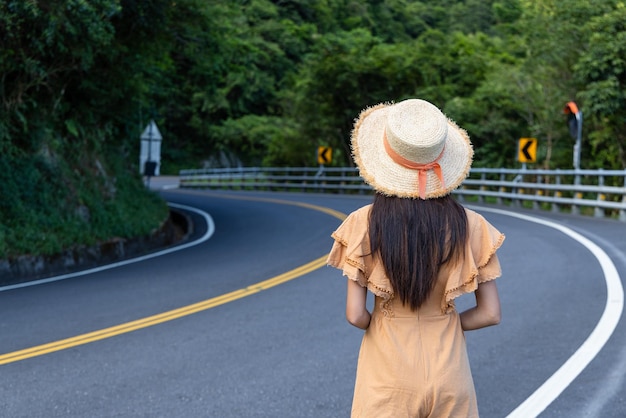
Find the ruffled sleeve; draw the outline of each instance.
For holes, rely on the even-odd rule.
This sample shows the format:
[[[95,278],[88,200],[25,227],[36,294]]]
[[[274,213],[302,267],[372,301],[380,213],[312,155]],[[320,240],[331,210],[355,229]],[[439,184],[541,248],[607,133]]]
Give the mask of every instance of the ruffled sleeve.
[[[469,239],[465,247],[464,260],[453,268],[449,275],[442,303],[442,311],[448,312],[454,309],[454,299],[464,294],[473,292],[478,288],[478,284],[495,279],[501,276],[501,267],[496,253],[506,237],[479,214],[466,208],[468,220]]]
[[[387,278],[378,257],[373,257],[371,253],[368,230],[369,214],[371,204],[355,211],[348,216],[335,232],[331,236],[335,240],[327,260],[327,264],[341,270],[348,279],[355,281],[376,295],[386,300],[390,299],[393,293],[390,281]]]

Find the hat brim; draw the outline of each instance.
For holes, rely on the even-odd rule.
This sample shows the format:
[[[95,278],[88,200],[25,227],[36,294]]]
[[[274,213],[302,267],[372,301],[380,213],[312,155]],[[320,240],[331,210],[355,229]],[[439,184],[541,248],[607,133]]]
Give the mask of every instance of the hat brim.
[[[384,103],[366,109],[362,111],[355,123],[351,139],[351,146],[354,159],[365,182],[381,193],[390,196],[409,198],[419,198],[419,180],[417,171],[405,167],[394,162],[384,149],[383,137],[389,109],[392,105]],[[428,199],[441,197],[449,194],[455,189],[459,187],[468,174],[472,163],[473,151],[468,133],[448,118],[448,125],[447,137],[443,153],[438,161],[442,171],[445,188],[433,170],[427,172],[426,192],[424,197]]]

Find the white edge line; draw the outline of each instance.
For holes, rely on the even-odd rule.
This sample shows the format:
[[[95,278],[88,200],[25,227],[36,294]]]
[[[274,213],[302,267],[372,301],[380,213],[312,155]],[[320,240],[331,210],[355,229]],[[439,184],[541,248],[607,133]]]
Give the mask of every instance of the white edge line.
[[[213,234],[215,230],[215,225],[213,220],[208,213],[192,207],[168,202],[169,206],[183,209],[194,212],[202,216],[207,223],[207,230],[205,234],[197,240],[134,258],[121,261],[85,270],[47,278],[0,287],[0,292],[14,289],[28,287],[53,282],[76,277],[90,274],[122,266],[143,261],[178,251],[198,245],[208,240]]]
[[[507,416],[507,418],[527,418],[536,417],[550,405],[592,361],[609,339],[618,324],[623,311],[624,301],[624,292],[620,277],[614,264],[610,258],[599,246],[580,234],[562,225],[546,220],[512,212],[492,208],[474,207],[478,211],[485,211],[497,213],[544,225],[560,231],[585,246],[598,260],[604,273],[607,289],[607,298],[604,311],[599,321],[594,329],[585,341],[567,361],[528,398]]]

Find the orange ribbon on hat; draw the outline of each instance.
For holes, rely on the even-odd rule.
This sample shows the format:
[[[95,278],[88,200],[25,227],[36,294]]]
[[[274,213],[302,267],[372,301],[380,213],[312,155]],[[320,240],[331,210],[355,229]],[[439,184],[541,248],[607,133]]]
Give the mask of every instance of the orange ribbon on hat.
[[[438,157],[432,162],[422,164],[404,158],[392,149],[387,139],[386,132],[384,132],[383,137],[384,146],[387,153],[394,162],[407,168],[418,171],[419,193],[419,197],[425,201],[427,177],[427,172],[432,169],[439,179],[443,188],[445,188],[445,183],[440,165],[437,161],[442,157],[444,149],[442,150]]]

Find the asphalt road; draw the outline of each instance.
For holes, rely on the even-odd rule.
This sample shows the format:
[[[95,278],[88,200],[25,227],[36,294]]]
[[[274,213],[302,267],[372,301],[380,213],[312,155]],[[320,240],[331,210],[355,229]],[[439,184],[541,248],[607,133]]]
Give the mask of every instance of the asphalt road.
[[[196,223],[192,239],[211,236],[203,243],[140,262],[36,286],[0,291],[0,417],[348,417],[357,355],[362,332],[348,325],[344,319],[345,281],[338,270],[318,265],[332,243],[329,235],[341,222],[335,211],[346,214],[370,201],[369,197],[274,193],[230,193],[166,190],[161,193],[170,201],[208,212],[214,225],[207,225],[200,213],[190,212]],[[601,263],[585,245],[554,227],[478,207],[479,211],[508,237],[499,253],[505,275],[498,280],[504,317],[500,326],[467,333],[467,341],[482,417],[505,417],[521,405],[576,353],[602,321],[609,293]],[[626,334],[623,311],[606,344],[575,379],[555,395],[540,417],[626,417]],[[626,277],[626,226],[621,222],[541,212],[516,212],[551,222],[590,240],[609,256],[621,278]],[[10,355],[35,346],[21,359]],[[312,262],[313,266],[299,276],[299,267]],[[472,301],[465,296],[458,304],[461,309]]]

